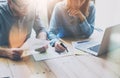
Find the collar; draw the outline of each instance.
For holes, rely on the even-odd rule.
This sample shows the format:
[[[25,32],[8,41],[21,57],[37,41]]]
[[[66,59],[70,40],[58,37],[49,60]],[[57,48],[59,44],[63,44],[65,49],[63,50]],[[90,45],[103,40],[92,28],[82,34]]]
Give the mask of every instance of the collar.
[[[9,4],[7,2],[7,7],[6,7],[8,11],[11,16],[15,16],[14,15],[12,11],[10,8]]]

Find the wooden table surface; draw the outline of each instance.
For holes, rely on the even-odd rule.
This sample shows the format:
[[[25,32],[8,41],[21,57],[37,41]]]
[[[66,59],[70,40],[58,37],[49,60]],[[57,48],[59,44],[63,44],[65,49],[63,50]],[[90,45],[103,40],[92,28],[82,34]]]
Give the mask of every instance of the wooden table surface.
[[[97,57],[87,54],[83,55],[75,56],[71,56],[59,58],[43,61],[38,62],[34,61],[33,57],[31,56],[25,58],[21,61],[16,62],[8,59],[2,58],[0,58],[0,78],[4,77],[7,78],[7,77],[12,78],[120,78],[120,64],[112,62],[107,59],[102,59],[104,58]]]
[[[42,61],[36,62],[33,57],[34,56],[30,56],[32,55],[23,58],[23,60],[19,61],[14,61],[4,58],[0,58],[0,78],[120,78],[120,60],[118,57],[118,61],[114,61],[116,60],[115,58],[111,58],[102,56],[100,57],[96,57],[92,55],[84,53],[84,54],[70,56],[64,57],[53,59]],[[75,51],[77,50],[72,50]]]
[[[64,57],[53,59],[42,61],[36,62],[33,57],[34,56],[28,56],[23,58],[23,60],[19,61],[14,61],[4,58],[0,58],[0,78],[4,77],[7,78],[7,77],[12,78],[120,78],[120,64],[119,62],[115,62],[112,60],[108,58],[100,57],[96,57],[89,54],[82,54],[80,55],[76,55]]]

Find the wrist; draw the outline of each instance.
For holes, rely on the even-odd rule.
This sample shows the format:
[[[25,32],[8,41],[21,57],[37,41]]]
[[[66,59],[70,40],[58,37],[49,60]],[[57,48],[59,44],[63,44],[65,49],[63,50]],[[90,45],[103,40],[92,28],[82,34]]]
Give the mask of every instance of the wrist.
[[[85,17],[83,16],[81,16],[83,17],[79,16],[80,20],[81,23],[85,21]]]
[[[47,40],[47,36],[46,32],[40,32],[38,36],[36,37],[39,39]]]
[[[0,48],[0,56],[5,57],[9,56],[7,55],[8,51],[8,49],[6,48]]]
[[[50,41],[50,45],[53,47],[54,47],[56,42],[59,40],[57,39],[53,39]]]
[[[86,17],[80,12],[79,14],[80,22],[83,23],[81,22],[85,21]]]

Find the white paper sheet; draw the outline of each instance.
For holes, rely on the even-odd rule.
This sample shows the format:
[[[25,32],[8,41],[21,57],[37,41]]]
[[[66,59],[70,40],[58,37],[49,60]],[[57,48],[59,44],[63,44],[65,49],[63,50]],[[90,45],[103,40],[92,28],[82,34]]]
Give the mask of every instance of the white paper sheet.
[[[78,54],[76,55],[84,54],[82,52],[78,52],[73,50],[69,50],[72,48],[68,48],[69,52],[65,51],[61,53],[59,53],[55,52],[55,48],[50,46],[48,41],[44,40],[43,40],[32,38],[33,39],[29,39],[23,44],[24,45],[20,48],[24,50],[24,52],[22,56],[23,58],[30,55],[33,55],[33,57],[35,60],[36,61],[46,60],[58,58],[68,56],[75,55]],[[39,48],[43,46],[44,45],[45,45],[48,44],[49,46],[49,47],[45,53],[41,53],[34,50],[37,48]]]
[[[46,60],[58,58],[68,56],[74,55],[74,52],[67,52],[67,51],[60,53],[55,52],[55,49],[52,47],[48,49],[46,53],[39,53],[33,54],[33,56],[36,62],[37,61]]]
[[[35,51],[35,49],[40,48],[45,45],[50,43],[46,40],[42,40],[34,38],[31,38],[27,40],[21,47],[21,49],[23,49],[24,50],[23,57],[26,56],[38,53],[38,52]]]

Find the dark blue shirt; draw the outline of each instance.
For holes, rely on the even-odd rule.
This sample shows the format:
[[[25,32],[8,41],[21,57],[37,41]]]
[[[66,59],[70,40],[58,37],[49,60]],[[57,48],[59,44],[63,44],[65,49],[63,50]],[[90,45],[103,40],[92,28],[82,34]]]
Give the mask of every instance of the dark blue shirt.
[[[6,3],[4,4],[0,4],[0,46],[9,46],[10,42],[9,44],[9,38],[11,30],[11,29],[16,28],[18,28],[18,31],[23,32],[25,31],[26,33],[26,39],[29,38],[33,27],[34,31],[35,29],[36,35],[37,36],[41,31],[45,31],[45,30],[42,23],[41,22],[39,17],[37,17],[35,10],[36,9],[30,9],[29,8],[28,13],[26,16],[19,18],[21,17],[14,16],[8,4]]]

